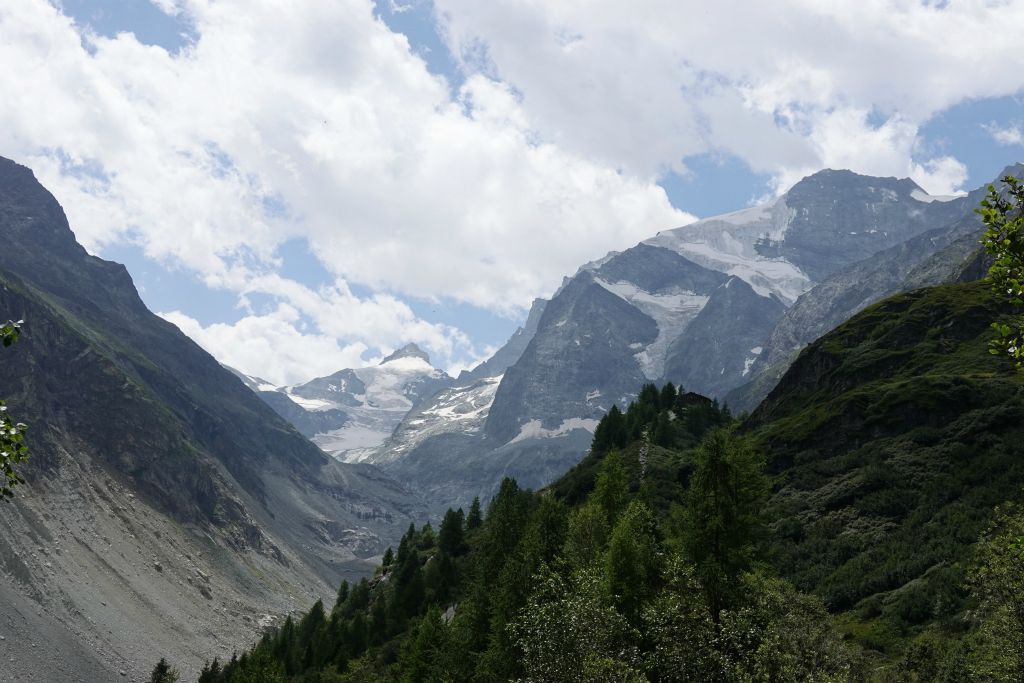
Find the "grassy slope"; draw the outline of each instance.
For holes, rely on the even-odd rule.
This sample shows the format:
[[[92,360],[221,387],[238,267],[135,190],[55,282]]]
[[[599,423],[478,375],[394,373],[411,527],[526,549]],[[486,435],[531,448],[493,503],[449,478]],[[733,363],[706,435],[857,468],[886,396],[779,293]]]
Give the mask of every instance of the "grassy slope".
[[[1021,375],[986,352],[990,321],[1009,312],[997,304],[985,282],[920,290],[892,297],[871,307],[808,347],[745,425],[766,451],[777,485],[768,510],[776,530],[773,561],[799,589],[819,592],[831,609],[843,612],[848,631],[868,646],[891,653],[905,638],[932,626],[954,631],[963,626],[963,569],[971,547],[997,504],[1019,497],[1024,479],[1024,388]]]

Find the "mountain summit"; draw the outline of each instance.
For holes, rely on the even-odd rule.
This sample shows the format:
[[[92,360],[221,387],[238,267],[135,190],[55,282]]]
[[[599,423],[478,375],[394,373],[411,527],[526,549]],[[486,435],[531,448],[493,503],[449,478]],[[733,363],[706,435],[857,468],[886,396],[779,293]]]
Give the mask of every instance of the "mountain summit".
[[[393,361],[406,358],[418,358],[430,365],[430,359],[429,355],[414,343],[408,343],[395,351],[380,362],[380,365],[384,365]]]

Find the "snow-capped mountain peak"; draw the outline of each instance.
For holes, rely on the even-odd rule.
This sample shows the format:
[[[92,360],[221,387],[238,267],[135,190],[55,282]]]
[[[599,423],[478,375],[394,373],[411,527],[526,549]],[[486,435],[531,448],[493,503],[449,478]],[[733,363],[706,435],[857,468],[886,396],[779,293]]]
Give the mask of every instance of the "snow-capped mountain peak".
[[[329,429],[322,429],[311,435],[312,440],[324,450],[342,460],[360,462],[387,440],[405,415],[438,392],[452,384],[452,378],[430,364],[428,355],[414,344],[408,344],[388,356],[378,365],[344,370],[284,390],[290,399],[308,411],[334,410],[343,412],[346,418]]]

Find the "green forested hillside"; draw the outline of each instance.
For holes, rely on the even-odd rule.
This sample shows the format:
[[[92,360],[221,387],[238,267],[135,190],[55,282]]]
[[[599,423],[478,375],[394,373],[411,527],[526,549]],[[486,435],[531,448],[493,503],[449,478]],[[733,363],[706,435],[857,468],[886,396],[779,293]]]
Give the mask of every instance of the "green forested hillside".
[[[694,394],[679,395],[671,385],[660,390],[648,385],[624,414],[613,409],[597,429],[591,455],[554,485],[538,493],[524,491],[507,478],[483,514],[476,504],[467,512],[450,510],[438,528],[410,528],[396,552],[389,552],[375,578],[351,586],[343,584],[334,608],[319,603],[298,621],[289,620],[249,652],[229,662],[212,662],[200,681],[541,681],[754,680],[761,674],[799,681],[816,671],[821,680],[843,680],[855,669],[855,650],[844,645],[818,599],[797,593],[757,559],[764,529],[758,513],[769,487],[760,456],[731,435],[732,419],[726,409]]]
[[[844,628],[867,646],[895,655],[907,638],[928,630],[957,635],[968,627],[965,578],[969,549],[991,519],[994,506],[1020,498],[1024,477],[1024,377],[987,351],[991,322],[1006,314],[985,281],[920,290],[892,297],[870,308],[810,346],[744,426],[767,457],[777,488],[766,510],[774,529],[772,563],[800,589],[819,594],[833,612],[844,612]]]
[[[525,492],[508,479],[486,510],[450,511],[438,528],[411,528],[372,580],[341,587],[336,605],[321,605],[269,634],[252,650],[229,662],[212,662],[200,681],[660,681],[1019,680],[1024,523],[1012,507],[993,526],[997,506],[1019,498],[1024,478],[1024,396],[1020,375],[988,352],[989,324],[1005,314],[984,282],[922,290],[894,297],[868,309],[807,348],[757,412],[738,422],[720,406],[699,396],[648,386],[624,413],[614,408],[599,424],[589,456],[541,493]]]

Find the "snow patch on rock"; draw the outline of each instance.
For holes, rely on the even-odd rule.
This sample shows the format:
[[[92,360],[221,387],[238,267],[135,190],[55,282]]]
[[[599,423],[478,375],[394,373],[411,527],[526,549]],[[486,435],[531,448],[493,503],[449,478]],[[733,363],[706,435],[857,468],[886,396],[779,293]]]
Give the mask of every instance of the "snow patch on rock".
[[[530,439],[559,437],[580,429],[592,433],[594,432],[599,421],[595,419],[585,418],[570,418],[564,420],[556,429],[543,428],[541,419],[533,419],[521,426],[519,434],[511,440],[509,444],[516,443]]]
[[[474,434],[479,433],[483,427],[503,375],[499,375],[481,379],[469,385],[450,387],[441,391],[401,420],[389,439],[371,453],[366,454],[365,460],[377,464],[392,462],[401,458],[428,438],[447,433]]]
[[[644,243],[672,250],[702,266],[743,279],[761,296],[777,295],[788,306],[813,285],[809,277],[799,268],[783,258],[766,257],[757,252],[756,245],[762,239],[782,241],[795,214],[781,198],[770,203],[699,221],[673,230],[663,231]]]
[[[642,371],[647,379],[656,380],[663,376],[669,346],[681,333],[706,304],[709,297],[678,288],[667,292],[651,293],[646,291],[634,284],[624,281],[611,283],[599,278],[594,279],[600,286],[636,307],[654,320],[657,324],[659,332],[655,341],[645,347],[640,344],[631,344],[630,348],[638,350],[634,356],[639,363]]]
[[[419,404],[453,381],[442,371],[431,366],[428,359],[414,347],[405,347],[379,365],[348,370],[301,385],[284,389],[290,399],[307,411],[342,410],[348,418],[340,428],[315,434],[311,440],[325,451],[345,462],[371,461],[405,416]]]
[[[950,202],[963,196],[967,193],[963,193],[955,195],[931,195],[919,189],[913,189],[910,194],[911,198],[923,203],[942,202]]]

